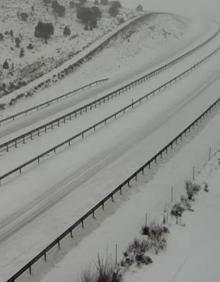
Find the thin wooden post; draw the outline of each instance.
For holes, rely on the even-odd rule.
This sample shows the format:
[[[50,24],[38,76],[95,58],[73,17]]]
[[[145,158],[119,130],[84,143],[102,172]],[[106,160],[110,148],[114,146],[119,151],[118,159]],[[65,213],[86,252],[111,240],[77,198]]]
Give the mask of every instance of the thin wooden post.
[[[174,188],[175,187],[171,186],[171,204],[174,200]]]

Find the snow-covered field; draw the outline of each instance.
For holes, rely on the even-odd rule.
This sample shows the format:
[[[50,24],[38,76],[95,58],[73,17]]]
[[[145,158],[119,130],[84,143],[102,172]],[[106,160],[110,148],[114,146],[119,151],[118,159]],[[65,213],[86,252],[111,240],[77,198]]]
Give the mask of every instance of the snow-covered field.
[[[183,219],[186,227],[175,226],[171,228],[171,234],[168,243],[167,251],[153,258],[154,264],[142,269],[135,268],[125,276],[125,281],[144,281],[148,280],[157,281],[161,280],[166,281],[219,281],[220,277],[218,269],[219,265],[219,234],[220,230],[219,217],[219,153],[207,164],[209,157],[209,148],[212,148],[212,154],[220,145],[219,135],[217,131],[219,127],[220,116],[219,111],[217,115],[203,128],[198,131],[195,137],[184,141],[184,146],[180,145],[172,159],[167,158],[160,163],[160,167],[147,176],[139,180],[138,184],[133,186],[132,189],[124,199],[118,199],[119,203],[113,205],[119,209],[113,212],[110,208],[110,214],[104,221],[98,217],[96,224],[97,228],[76,245],[70,253],[50,272],[46,276],[42,281],[47,282],[62,279],[66,281],[76,281],[80,276],[81,272],[89,267],[93,269],[98,254],[106,256],[106,252],[114,257],[115,253],[115,244],[118,244],[118,260],[122,257],[123,252],[131,241],[136,237],[145,220],[145,215],[147,211],[149,221],[157,221],[161,219],[165,206],[170,205],[171,195],[171,187],[174,186],[174,201],[178,201],[180,195],[184,194],[184,182],[193,177],[193,166],[200,170],[201,174],[195,176],[199,182],[208,181],[210,191],[208,195],[203,191],[194,205],[195,213],[186,214]]]
[[[20,175],[15,176],[1,184],[0,195],[0,282],[5,281],[100,200],[156,153],[205,110],[219,97],[220,77],[219,61],[220,53],[218,53],[187,75],[145,102],[81,140],[74,142],[72,146],[59,152],[54,156],[49,156],[38,165],[31,166]],[[126,193],[102,213],[100,213],[95,221],[90,221],[83,232],[79,230],[75,239],[68,245],[48,255],[47,265],[41,262],[32,269],[34,275],[30,276],[28,272],[16,281],[41,281],[45,282],[60,281],[68,282],[77,280],[82,270],[89,265],[93,265],[98,253],[103,254],[108,250],[113,254],[117,243],[119,259],[129,242],[136,236],[147,212],[151,220],[160,218],[164,208],[170,201],[170,188],[174,186],[174,196],[177,200],[184,190],[184,181],[192,176],[194,171],[199,172],[210,156],[210,147],[212,153],[220,147],[219,129],[220,115],[218,110],[189,136],[172,152]],[[2,117],[9,115],[66,92],[83,84],[105,77],[110,79],[105,84],[83,92],[58,104],[0,127],[1,143],[28,130],[91,101],[177,57],[201,43],[217,31],[219,25],[199,20],[188,20],[182,17],[166,14],[150,14],[146,21],[133,26],[114,40],[89,62],[54,86],[40,92],[29,100],[22,100],[12,108],[2,112]],[[154,281],[161,279],[168,281],[190,281],[191,274],[196,281],[218,281],[217,263],[219,259],[219,252],[213,250],[213,245],[202,249],[201,240],[198,241],[198,230],[202,230],[201,215],[207,223],[214,216],[213,221],[202,235],[204,239],[215,231],[213,242],[217,243],[219,232],[217,177],[212,180],[210,169],[218,167],[216,155],[213,160],[198,177],[210,180],[210,194],[202,193],[195,205],[196,213],[185,217],[186,227],[175,227],[169,242],[167,252],[155,258],[155,263],[148,269],[130,271],[125,278],[126,282],[148,279]],[[214,39],[197,51],[150,80],[62,126],[7,153],[0,153],[0,175],[97,122],[180,74],[219,47],[220,43],[219,33]],[[197,257],[205,256],[208,249],[212,250],[211,258],[215,260],[211,267],[213,276],[207,271],[201,280],[194,270],[200,267],[204,271],[205,260],[198,261]],[[180,248],[178,240],[181,236],[188,239]],[[189,243],[189,232],[193,242]]]

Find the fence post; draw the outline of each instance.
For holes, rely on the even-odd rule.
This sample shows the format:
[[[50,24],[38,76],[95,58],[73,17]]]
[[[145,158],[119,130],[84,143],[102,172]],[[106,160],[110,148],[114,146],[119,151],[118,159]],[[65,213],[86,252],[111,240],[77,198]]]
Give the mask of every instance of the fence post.
[[[118,258],[117,260],[118,252],[118,247],[116,243],[115,248],[115,266],[117,266],[117,262]]]
[[[209,151],[209,159],[208,159],[210,162],[211,158],[211,154],[212,148],[210,146]]]
[[[193,180],[195,180],[195,166],[193,166]]]
[[[174,198],[174,188],[175,187],[171,186],[171,204],[173,202]]]
[[[146,211],[145,220],[145,226],[147,226],[148,222],[148,215]]]

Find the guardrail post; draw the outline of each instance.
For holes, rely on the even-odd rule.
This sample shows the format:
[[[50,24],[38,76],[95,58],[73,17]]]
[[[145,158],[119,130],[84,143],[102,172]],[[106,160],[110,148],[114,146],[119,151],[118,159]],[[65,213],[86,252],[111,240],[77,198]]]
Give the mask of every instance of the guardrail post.
[[[73,230],[71,228],[70,233],[70,237],[73,238]]]
[[[138,179],[138,175],[136,173],[135,178],[136,183]]]
[[[44,256],[44,260],[46,263],[47,259],[47,254],[45,250]]]
[[[29,274],[32,275],[32,269],[31,264],[28,269],[29,269]]]
[[[84,220],[81,220],[82,227],[84,230]]]
[[[92,215],[95,220],[95,210],[93,208],[92,213]]]

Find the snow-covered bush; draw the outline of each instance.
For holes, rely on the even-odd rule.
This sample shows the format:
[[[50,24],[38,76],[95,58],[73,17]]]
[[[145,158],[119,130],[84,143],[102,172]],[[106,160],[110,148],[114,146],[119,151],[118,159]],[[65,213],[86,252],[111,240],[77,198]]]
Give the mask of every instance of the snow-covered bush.
[[[143,7],[140,3],[136,8],[136,11],[141,12],[143,11]]]
[[[27,47],[27,49],[31,50],[35,48],[34,47],[32,43],[29,43]]]
[[[4,70],[9,69],[9,64],[7,60],[8,59],[6,59],[3,64],[3,69],[6,69]]]
[[[6,105],[7,104],[1,103],[0,106],[0,110],[4,110]]]
[[[199,190],[200,192],[201,187],[197,184],[189,180],[185,182],[185,187],[187,195],[189,200],[194,200],[194,195],[198,193]]]
[[[65,26],[64,30],[63,31],[64,36],[68,36],[71,35],[71,31],[69,27],[70,26]]]
[[[16,36],[15,41],[16,48],[20,48],[21,39],[18,37],[17,38]]]
[[[115,264],[111,258],[107,256],[103,258],[102,259],[99,255],[96,263],[95,266],[96,269],[93,272],[91,269],[87,269],[83,271],[80,278],[80,282],[120,282],[122,278],[121,274],[120,273],[120,268],[116,265]]]
[[[22,12],[20,15],[21,20],[25,22],[26,22],[28,18],[28,14],[26,12]]]

